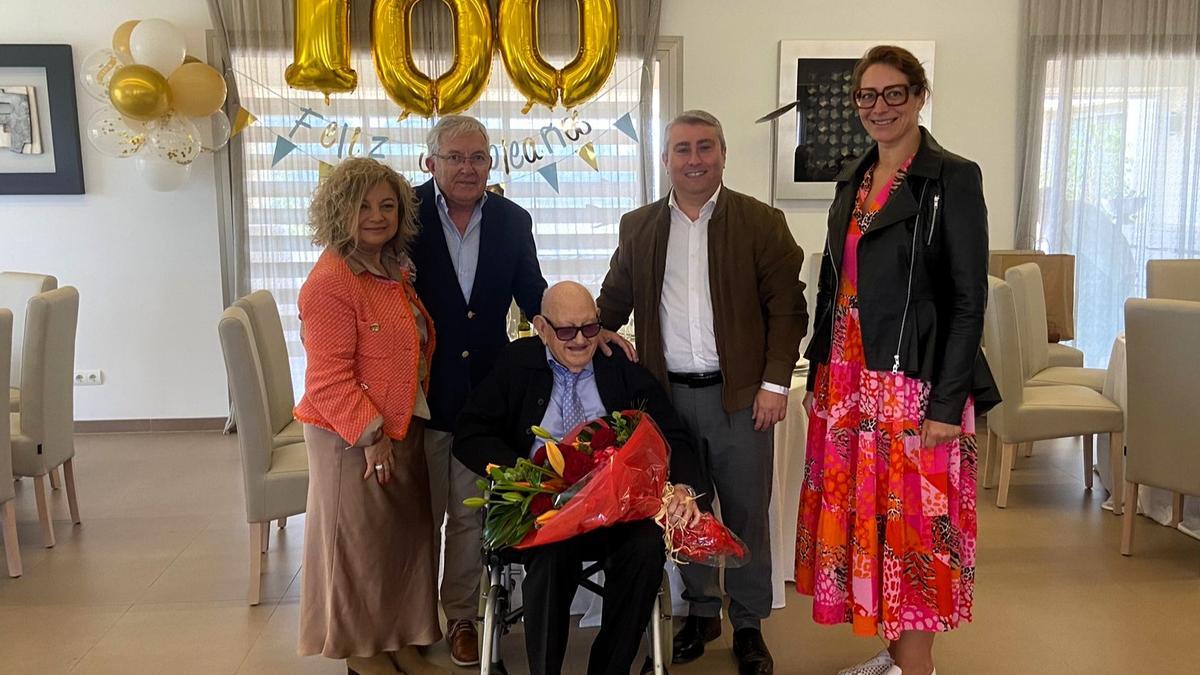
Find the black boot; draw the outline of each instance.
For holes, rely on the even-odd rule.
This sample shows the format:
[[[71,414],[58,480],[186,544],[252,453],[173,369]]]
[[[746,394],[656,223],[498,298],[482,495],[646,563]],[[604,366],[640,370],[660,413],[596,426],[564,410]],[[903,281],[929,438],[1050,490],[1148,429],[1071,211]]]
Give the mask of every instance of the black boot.
[[[717,639],[721,633],[721,618],[716,617],[687,616],[683,627],[675,637],[673,643],[672,663],[679,664],[691,662],[703,655],[706,643]]]

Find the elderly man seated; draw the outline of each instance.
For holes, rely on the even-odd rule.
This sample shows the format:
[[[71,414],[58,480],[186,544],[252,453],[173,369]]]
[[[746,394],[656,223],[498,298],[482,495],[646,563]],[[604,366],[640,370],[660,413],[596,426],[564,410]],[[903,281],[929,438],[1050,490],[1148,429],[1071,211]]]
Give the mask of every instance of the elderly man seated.
[[[537,424],[559,438],[578,424],[618,410],[642,408],[657,422],[671,448],[671,481],[685,487],[669,509],[672,516],[693,523],[700,517],[690,486],[698,482],[700,471],[689,435],[660,385],[647,370],[629,360],[619,348],[609,356],[597,352],[600,329],[596,305],[588,290],[575,282],[561,282],[548,289],[533,323],[540,337],[520,339],[505,347],[492,373],[476,387],[458,419],[453,454],[467,467],[483,476],[487,464],[513,466],[520,457],[530,457],[541,443],[529,430]],[[650,519],[603,528],[561,543],[534,548],[522,553],[526,574],[523,584],[526,643],[530,670],[535,675],[560,674],[567,645],[569,610],[583,561],[604,561],[605,586],[621,590],[605,596],[601,627],[590,652],[588,674],[628,674],[651,614],[665,559],[661,530]]]

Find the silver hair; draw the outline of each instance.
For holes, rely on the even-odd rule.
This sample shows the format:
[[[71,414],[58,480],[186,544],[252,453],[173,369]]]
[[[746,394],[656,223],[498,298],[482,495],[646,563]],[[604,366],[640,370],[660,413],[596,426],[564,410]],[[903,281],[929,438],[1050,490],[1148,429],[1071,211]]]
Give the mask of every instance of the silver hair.
[[[478,133],[483,135],[486,144],[490,144],[488,133],[483,124],[473,117],[462,115],[449,115],[441,118],[433,128],[427,133],[427,143],[429,155],[438,155],[442,142],[459,136],[471,133]]]
[[[721,148],[724,153],[727,150],[726,141],[720,121],[713,115],[706,111],[698,109],[691,109],[683,112],[679,114],[667,124],[664,131],[664,139],[668,138],[671,128],[677,124],[698,124],[713,127],[716,129]],[[664,156],[667,150],[664,148]]]

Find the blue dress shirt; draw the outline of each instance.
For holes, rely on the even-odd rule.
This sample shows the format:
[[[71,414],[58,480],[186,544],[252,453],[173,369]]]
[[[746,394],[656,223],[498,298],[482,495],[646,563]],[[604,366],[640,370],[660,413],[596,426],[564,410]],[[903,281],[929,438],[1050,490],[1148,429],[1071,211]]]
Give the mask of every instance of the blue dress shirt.
[[[568,403],[569,393],[562,384],[563,378],[555,377],[550,399],[543,417],[539,425],[556,438],[562,438],[570,429],[565,426],[563,412]],[[575,390],[582,404],[585,420],[592,420],[608,414],[601,399],[596,382],[593,366],[590,362],[579,375]],[[547,361],[552,371],[565,372],[566,368],[557,362],[547,347],[546,352]],[[530,449],[530,456],[546,442],[543,438],[536,437]]]
[[[480,248],[480,231],[483,204],[487,201],[488,195],[486,191],[476,205],[465,232],[461,234],[450,216],[447,203],[435,179],[433,183],[437,210],[450,255],[465,301],[469,304],[479,258]]]

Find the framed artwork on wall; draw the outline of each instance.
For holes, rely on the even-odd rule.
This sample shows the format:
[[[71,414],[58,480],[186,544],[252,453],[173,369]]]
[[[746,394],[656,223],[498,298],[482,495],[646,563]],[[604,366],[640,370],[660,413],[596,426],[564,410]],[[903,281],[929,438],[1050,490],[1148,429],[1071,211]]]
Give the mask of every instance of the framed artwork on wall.
[[[933,82],[934,41],[860,41],[782,40],[780,44],[779,87],[778,101],[780,106],[795,105],[778,117],[775,136],[774,195],[776,200],[829,200],[834,194],[834,178],[846,163],[862,155],[873,143],[862,125],[851,99],[852,75],[855,64],[872,47],[879,44],[892,44],[909,50],[921,61],[929,78]],[[921,113],[920,123],[929,128],[932,117],[932,99],[928,99]]]
[[[22,44],[0,44],[0,194],[84,194],[84,186],[72,48],[68,45]]]

